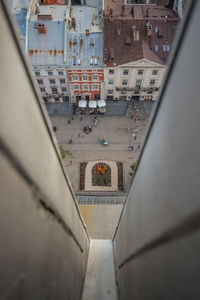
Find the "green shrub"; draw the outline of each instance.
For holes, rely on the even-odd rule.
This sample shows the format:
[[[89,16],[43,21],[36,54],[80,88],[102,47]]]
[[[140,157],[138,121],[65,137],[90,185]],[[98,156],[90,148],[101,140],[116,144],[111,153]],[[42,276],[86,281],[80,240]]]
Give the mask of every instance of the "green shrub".
[[[68,150],[63,149],[62,146],[59,146],[60,151],[61,155],[61,156],[63,159],[67,156],[71,156],[72,154],[73,153]]]

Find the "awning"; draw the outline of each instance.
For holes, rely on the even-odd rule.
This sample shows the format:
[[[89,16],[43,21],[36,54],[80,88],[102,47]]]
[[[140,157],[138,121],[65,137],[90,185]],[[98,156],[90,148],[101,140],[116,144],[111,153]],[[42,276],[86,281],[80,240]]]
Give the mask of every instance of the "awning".
[[[87,104],[86,100],[80,100],[78,104],[79,107],[84,108],[85,108]]]
[[[106,104],[105,100],[98,100],[98,107],[102,107],[106,106]]]
[[[97,102],[94,100],[90,101],[89,102],[89,107],[92,108],[96,108],[97,106]]]

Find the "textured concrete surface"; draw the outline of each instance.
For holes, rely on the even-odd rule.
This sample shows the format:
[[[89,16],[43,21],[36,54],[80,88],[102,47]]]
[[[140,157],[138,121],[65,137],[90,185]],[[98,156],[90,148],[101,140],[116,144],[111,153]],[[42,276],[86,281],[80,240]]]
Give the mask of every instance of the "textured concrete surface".
[[[200,273],[200,262],[199,258],[200,248],[200,160],[200,142],[199,135],[200,121],[199,114],[200,110],[199,91],[199,69],[200,65],[199,54],[200,37],[199,30],[200,1],[191,1],[191,9],[187,26],[183,30],[174,59],[170,67],[159,107],[152,124],[151,130],[136,172],[114,242],[120,295],[122,300],[132,299],[147,300],[180,300],[200,300],[200,287],[199,283]]]
[[[84,287],[84,291],[82,300],[117,300],[116,287],[115,274],[113,254],[112,240],[91,240],[90,244],[89,253],[89,258],[87,267],[86,276]]]
[[[79,205],[79,208],[87,227],[88,232],[91,238],[96,239],[112,239],[116,228],[123,205],[121,204],[115,205],[117,204],[113,205]]]

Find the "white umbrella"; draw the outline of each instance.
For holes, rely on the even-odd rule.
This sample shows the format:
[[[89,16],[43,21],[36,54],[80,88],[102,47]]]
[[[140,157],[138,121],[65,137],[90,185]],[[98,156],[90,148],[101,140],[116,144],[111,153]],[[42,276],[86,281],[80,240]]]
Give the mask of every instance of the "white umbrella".
[[[98,100],[98,107],[102,107],[106,106],[106,104],[105,100]]]
[[[89,102],[89,107],[92,108],[96,108],[97,106],[97,102],[94,100],[90,101]]]
[[[79,107],[84,108],[86,107],[87,103],[85,100],[80,100],[78,104]]]

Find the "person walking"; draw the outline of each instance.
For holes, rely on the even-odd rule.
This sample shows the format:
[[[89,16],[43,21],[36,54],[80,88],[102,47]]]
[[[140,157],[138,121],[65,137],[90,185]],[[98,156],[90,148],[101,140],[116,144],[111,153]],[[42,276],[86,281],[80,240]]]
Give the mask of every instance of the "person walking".
[[[68,120],[68,124],[71,124],[71,122],[72,121]]]

